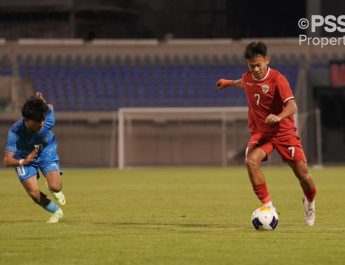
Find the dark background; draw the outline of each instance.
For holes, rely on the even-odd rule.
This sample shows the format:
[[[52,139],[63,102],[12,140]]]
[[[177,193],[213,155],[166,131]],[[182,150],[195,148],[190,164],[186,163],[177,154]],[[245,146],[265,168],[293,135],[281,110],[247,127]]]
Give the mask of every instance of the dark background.
[[[20,38],[81,38],[87,40],[98,38],[146,38],[163,39],[168,37],[181,38],[231,38],[235,39],[265,37],[295,37],[304,32],[297,27],[298,20],[303,17],[310,18],[311,14],[332,15],[338,16],[345,13],[345,1],[329,0],[291,0],[287,1],[269,0],[262,1],[250,0],[124,0],[14,0],[0,0],[0,37],[12,40]],[[321,30],[321,35],[327,34]]]
[[[306,16],[306,0],[299,0],[279,1],[275,0],[257,1],[231,0],[187,0],[183,1],[169,0],[76,0],[28,1],[17,0],[13,1],[0,1],[0,37],[8,39],[14,39],[26,37],[35,38],[82,38],[88,40],[95,38],[149,38],[162,39],[167,37],[182,38],[232,38],[236,39],[247,37],[290,37],[297,36],[300,32],[297,23],[298,19]]]

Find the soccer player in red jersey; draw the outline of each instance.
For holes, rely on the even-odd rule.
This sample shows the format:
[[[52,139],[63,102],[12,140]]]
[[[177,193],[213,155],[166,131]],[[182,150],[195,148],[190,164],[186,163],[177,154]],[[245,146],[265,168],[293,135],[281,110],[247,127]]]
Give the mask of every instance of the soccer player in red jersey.
[[[314,226],[315,218],[315,201],[316,189],[315,184],[311,175],[308,171],[306,157],[300,140],[296,133],[296,128],[293,115],[297,112],[297,106],[292,91],[288,82],[284,75],[277,71],[269,67],[269,59],[267,55],[267,46],[262,42],[253,42],[247,45],[244,54],[249,70],[249,71],[243,74],[241,79],[235,80],[219,79],[216,84],[217,89],[222,89],[226,87],[233,86],[243,88],[246,94],[249,108],[248,111],[248,124],[251,135],[247,147],[245,160],[249,177],[254,191],[258,198],[264,205],[275,209],[270,197],[266,183],[265,177],[260,169],[261,162],[267,159],[274,149],[278,151],[284,161],[288,163],[291,168],[298,179],[304,193],[303,202],[305,210],[305,221],[307,225]]]

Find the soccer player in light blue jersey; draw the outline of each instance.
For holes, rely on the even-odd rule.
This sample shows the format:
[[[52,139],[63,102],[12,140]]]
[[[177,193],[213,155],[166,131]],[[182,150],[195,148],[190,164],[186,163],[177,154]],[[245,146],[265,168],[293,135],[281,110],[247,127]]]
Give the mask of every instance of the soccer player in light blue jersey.
[[[22,114],[23,118],[14,123],[8,133],[7,141],[4,160],[5,167],[14,167],[21,183],[28,194],[32,198],[34,202],[41,206],[46,210],[52,214],[46,223],[57,223],[63,217],[63,213],[60,207],[54,202],[47,197],[47,195],[40,191],[38,185],[39,169],[45,177],[49,190],[59,205],[63,205],[66,203],[64,194],[62,193],[61,172],[59,168],[59,158],[57,152],[57,144],[53,132],[51,131],[55,124],[55,118],[52,104],[47,104],[44,99],[42,93],[36,91],[35,95],[26,101],[22,108]]]

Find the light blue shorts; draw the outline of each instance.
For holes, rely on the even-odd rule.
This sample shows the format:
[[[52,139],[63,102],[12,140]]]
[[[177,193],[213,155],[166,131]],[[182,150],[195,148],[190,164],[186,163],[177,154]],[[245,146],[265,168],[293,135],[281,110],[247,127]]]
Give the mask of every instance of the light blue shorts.
[[[25,166],[16,167],[15,170],[20,181],[21,182],[25,181],[25,180],[34,176],[37,176],[37,180],[39,177],[39,171],[40,169],[44,176],[45,175],[50,172],[57,171],[59,171],[62,176],[62,173],[59,168],[59,162],[60,161],[57,160],[53,161],[48,161],[40,162],[39,164],[33,163],[30,164]]]

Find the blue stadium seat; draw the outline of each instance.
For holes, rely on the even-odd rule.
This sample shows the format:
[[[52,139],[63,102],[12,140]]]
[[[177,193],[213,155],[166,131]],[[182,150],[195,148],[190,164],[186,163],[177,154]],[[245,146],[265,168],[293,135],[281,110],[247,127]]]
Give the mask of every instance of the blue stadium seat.
[[[167,55],[122,56],[96,55],[77,56],[67,55],[47,56],[17,55],[17,60],[20,76],[32,78],[36,87],[46,94],[50,101],[55,104],[56,110],[71,111],[81,110],[86,111],[117,110],[121,107],[155,107],[230,106],[239,106],[247,104],[243,90],[233,89],[216,92],[214,83],[220,78],[239,78],[248,69],[243,63],[239,64],[237,56],[221,55],[208,56],[204,55]],[[293,89],[296,87],[299,68],[298,63],[284,63],[273,66],[287,76]],[[7,58],[1,57],[0,64],[7,65]],[[290,62],[295,62],[296,58],[288,58]],[[281,57],[279,63],[288,59]]]

